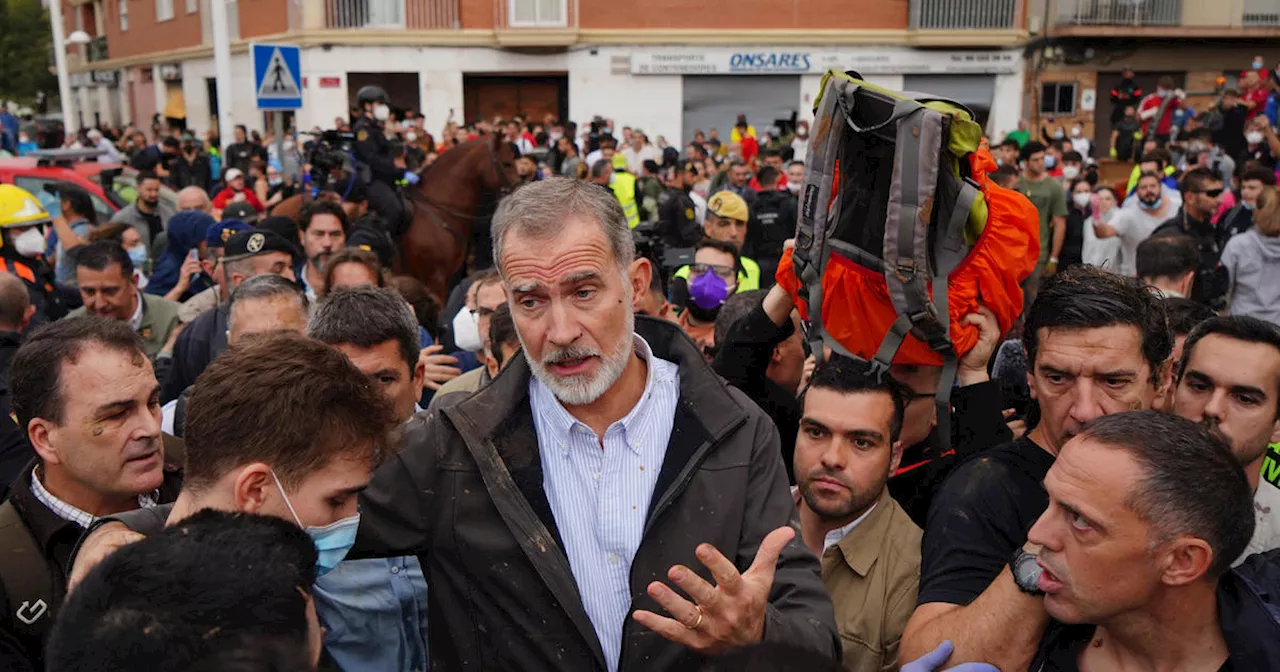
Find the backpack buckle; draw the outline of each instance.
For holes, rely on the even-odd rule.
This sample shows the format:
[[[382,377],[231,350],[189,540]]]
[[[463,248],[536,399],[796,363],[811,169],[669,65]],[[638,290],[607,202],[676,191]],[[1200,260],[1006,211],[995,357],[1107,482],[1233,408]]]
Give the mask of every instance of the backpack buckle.
[[[917,269],[914,259],[908,258],[899,258],[896,263],[896,274],[899,280],[904,284],[909,283],[913,279]]]

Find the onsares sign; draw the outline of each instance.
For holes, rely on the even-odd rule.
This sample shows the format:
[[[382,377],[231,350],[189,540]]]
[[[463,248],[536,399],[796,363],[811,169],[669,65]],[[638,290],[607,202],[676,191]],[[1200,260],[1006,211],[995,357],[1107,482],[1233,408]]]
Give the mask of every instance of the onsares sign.
[[[980,50],[940,51],[920,50],[903,47],[883,47],[839,50],[738,49],[666,50],[650,52],[633,52],[630,57],[631,73],[637,75],[758,74],[821,74],[830,69],[853,70],[865,75],[886,74],[1016,74],[1020,63],[1021,53],[1013,50]]]

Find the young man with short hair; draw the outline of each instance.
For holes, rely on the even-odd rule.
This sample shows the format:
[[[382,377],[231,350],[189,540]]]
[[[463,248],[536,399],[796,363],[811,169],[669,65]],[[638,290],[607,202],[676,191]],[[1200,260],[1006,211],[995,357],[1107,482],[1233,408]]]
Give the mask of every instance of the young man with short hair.
[[[1190,298],[1217,310],[1225,306],[1230,282],[1228,272],[1219,264],[1223,247],[1219,244],[1218,231],[1213,221],[1219,208],[1224,188],[1219,176],[1203,168],[1197,168],[1184,173],[1179,184],[1183,200],[1181,210],[1151,232],[1153,236],[1179,234],[1191,237],[1197,245],[1199,256],[1196,278]]]
[[[796,497],[803,541],[821,560],[823,581],[835,604],[837,624],[844,647],[843,665],[850,672],[876,672],[897,667],[901,635],[914,608],[919,580],[921,530],[889,494],[886,481],[896,470],[902,455],[901,433],[907,392],[897,381],[875,374],[867,362],[835,356],[817,367],[802,398],[802,417],[795,445]]]
[[[111,672],[123,670],[248,672],[253,669],[297,672],[314,669],[321,653],[321,633],[312,600],[318,554],[314,542],[294,523],[277,517],[225,512],[207,509],[112,554],[83,579],[61,609],[48,646],[48,672]]]
[[[1022,165],[1022,172],[1016,188],[1034,204],[1040,216],[1040,242],[1041,248],[1036,268],[1022,284],[1024,295],[1024,305],[1029,308],[1036,296],[1042,275],[1052,275],[1056,270],[1059,254],[1065,238],[1065,223],[1068,212],[1066,194],[1060,182],[1052,178],[1047,171],[1046,148],[1043,144],[1033,141],[1027,143],[1021,148],[1019,157]]]
[[[1195,279],[1195,273],[1199,260],[1198,252],[1195,241],[1183,235],[1151,236],[1140,243],[1137,248],[1136,270],[1138,278],[1144,283],[1153,288],[1164,298],[1189,298]]]
[[[1265,187],[1276,187],[1276,175],[1273,171],[1258,167],[1253,167],[1245,170],[1240,176],[1239,203],[1223,215],[1218,225],[1219,235],[1219,243],[1225,248],[1226,243],[1232,238],[1251,229],[1254,224],[1254,212],[1257,207],[1258,199]]]

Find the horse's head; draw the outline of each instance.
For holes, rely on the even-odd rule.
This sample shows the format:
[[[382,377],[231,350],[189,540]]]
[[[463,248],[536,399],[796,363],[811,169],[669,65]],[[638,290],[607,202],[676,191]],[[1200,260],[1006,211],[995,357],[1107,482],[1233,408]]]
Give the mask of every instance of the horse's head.
[[[521,181],[515,165],[517,152],[512,144],[506,141],[501,133],[493,133],[486,141],[487,149],[491,159],[489,166],[481,172],[481,181],[484,188],[491,193],[506,194],[513,190]]]

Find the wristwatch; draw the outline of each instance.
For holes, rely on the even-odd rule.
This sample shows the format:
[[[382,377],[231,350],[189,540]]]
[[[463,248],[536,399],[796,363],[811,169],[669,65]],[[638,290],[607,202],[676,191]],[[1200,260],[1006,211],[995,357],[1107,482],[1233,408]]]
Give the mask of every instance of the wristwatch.
[[[1032,595],[1044,595],[1043,591],[1039,587],[1038,582],[1043,570],[1037,562],[1037,555],[1026,551],[1021,547],[1017,547],[1010,563],[1011,574],[1016,585],[1022,592]]]

